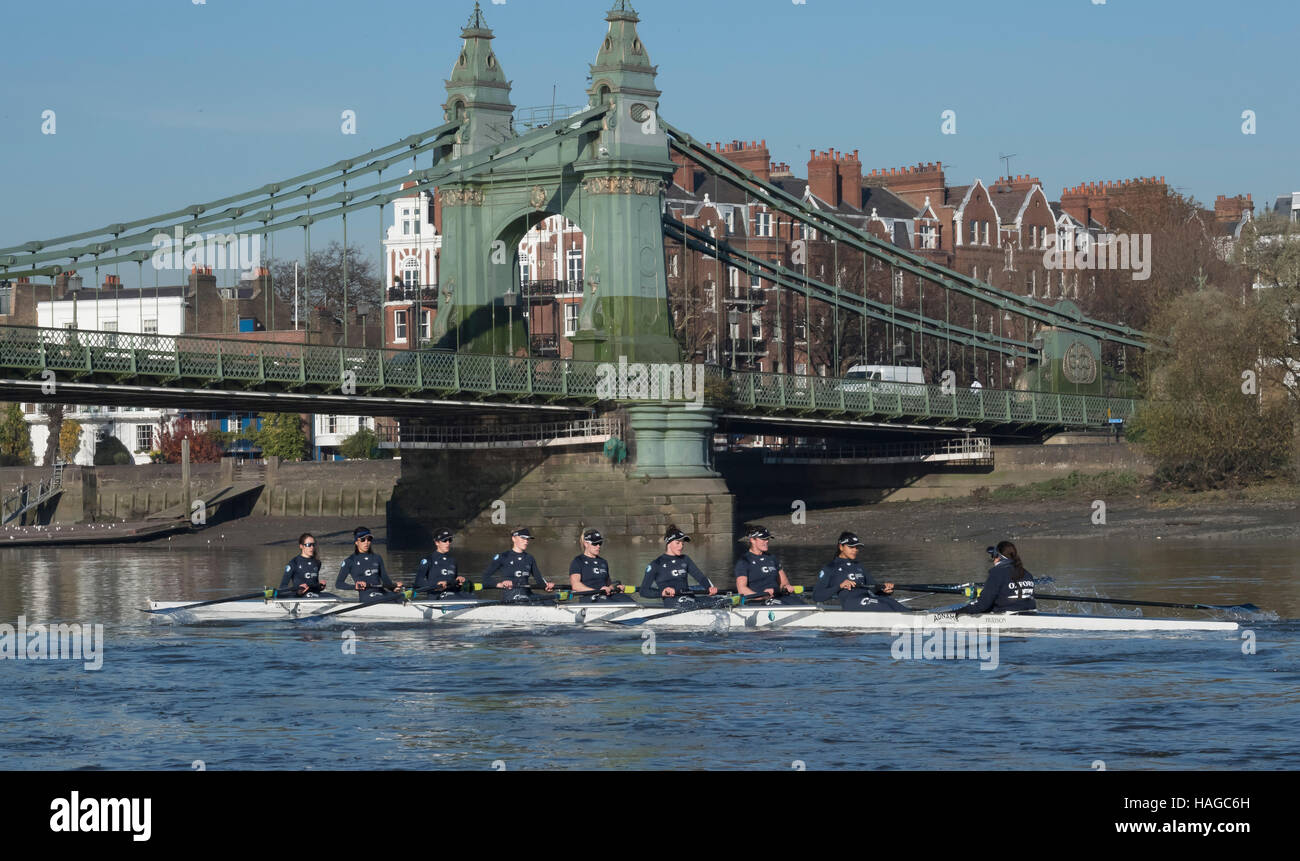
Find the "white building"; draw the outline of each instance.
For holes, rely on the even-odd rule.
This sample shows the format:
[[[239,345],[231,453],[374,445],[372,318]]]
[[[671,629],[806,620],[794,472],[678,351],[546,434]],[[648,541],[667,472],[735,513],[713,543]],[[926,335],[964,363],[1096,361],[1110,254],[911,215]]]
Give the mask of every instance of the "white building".
[[[72,462],[78,465],[93,466],[97,444],[110,435],[118,438],[132,454],[134,464],[151,463],[149,453],[157,448],[159,434],[164,423],[168,423],[177,415],[177,411],[151,407],[83,406],[65,406],[64,421],[76,420],[82,427],[80,449]],[[35,465],[44,467],[44,457],[49,433],[46,414],[40,411],[39,404],[23,402],[22,409],[29,426]]]
[[[400,283],[403,290],[408,291],[421,287],[431,288],[437,284],[437,256],[442,244],[442,236],[436,232],[433,209],[433,195],[426,191],[418,191],[413,196],[394,200],[394,223],[388,227],[383,244],[387,273],[387,284],[391,288]],[[403,187],[411,187],[415,183],[406,183]]]
[[[184,287],[165,287],[156,289],[104,290],[77,290],[76,298],[37,301],[37,326],[42,327],[168,335],[184,334],[185,308]]]
[[[314,425],[313,444],[314,448],[313,457],[318,460],[331,460],[337,456],[339,448],[346,439],[362,428],[374,430],[376,421],[371,417],[320,415],[313,416]]]

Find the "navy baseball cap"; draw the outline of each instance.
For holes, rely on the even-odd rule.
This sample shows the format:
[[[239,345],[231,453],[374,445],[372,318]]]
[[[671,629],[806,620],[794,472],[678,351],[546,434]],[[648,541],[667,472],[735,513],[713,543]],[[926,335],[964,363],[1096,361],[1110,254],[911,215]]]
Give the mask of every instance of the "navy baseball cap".
[[[528,527],[520,527],[511,532],[511,536],[530,539],[533,537]]]
[[[434,537],[435,542],[451,541],[453,537],[453,533],[447,529],[442,529],[437,532]]]
[[[838,544],[843,546],[854,547],[862,546],[862,543],[857,535],[851,532],[843,532],[838,540]]]
[[[588,529],[583,534],[583,539],[593,544],[599,545],[603,543],[603,536],[597,529]]]
[[[762,540],[769,539],[773,537],[769,530],[761,526],[753,528],[746,533],[745,538],[752,539],[758,539]]]
[[[678,540],[686,542],[692,541],[690,540],[692,539],[679,529],[675,529],[666,534],[664,540],[666,544]]]
[[[353,534],[354,542],[366,537],[374,537],[368,527],[357,527]]]

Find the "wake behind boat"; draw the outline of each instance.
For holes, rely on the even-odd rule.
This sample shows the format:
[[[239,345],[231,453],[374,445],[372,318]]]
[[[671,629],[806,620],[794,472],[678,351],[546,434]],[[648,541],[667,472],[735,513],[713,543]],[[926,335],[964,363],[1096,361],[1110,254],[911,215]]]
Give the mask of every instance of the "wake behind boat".
[[[459,600],[376,601],[365,607],[335,599],[284,599],[235,601],[193,608],[186,602],[148,601],[147,609],[158,619],[179,623],[315,620],[327,623],[328,615],[353,606],[340,623],[402,623],[469,624],[508,628],[595,627],[613,630],[622,623],[639,623],[651,629],[693,631],[794,628],[833,631],[888,632],[901,628],[992,629],[1008,633],[1126,633],[1236,631],[1239,626],[1235,621],[1034,613],[991,613],[959,616],[949,612],[853,612],[816,606],[736,606],[665,614],[662,607],[607,603],[502,604],[498,602]]]

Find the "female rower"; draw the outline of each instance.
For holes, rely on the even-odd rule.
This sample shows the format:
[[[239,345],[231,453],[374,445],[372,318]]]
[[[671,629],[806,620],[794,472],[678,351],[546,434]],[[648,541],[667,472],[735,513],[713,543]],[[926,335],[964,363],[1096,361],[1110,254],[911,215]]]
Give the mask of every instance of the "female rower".
[[[734,570],[737,591],[741,594],[758,600],[764,595],[767,603],[775,602],[785,605],[806,603],[793,594],[789,580],[777,557],[768,552],[772,535],[766,528],[759,526],[750,530],[741,540],[749,541],[749,548],[736,563]]]
[[[321,563],[317,550],[317,539],[310,533],[303,533],[299,538],[300,553],[286,564],[282,581],[278,587],[280,591],[293,590],[300,597],[310,596],[325,598],[336,598],[331,593],[325,592],[325,584],[320,581],[319,575]]]
[[[414,581],[414,588],[419,592],[434,592],[459,593],[466,582],[466,578],[458,574],[458,565],[455,559],[450,553],[453,534],[450,530],[442,529],[434,535],[435,552],[429,556],[422,559]]]
[[[383,596],[386,590],[400,591],[403,584],[393,582],[386,572],[382,558],[371,550],[373,546],[373,535],[367,527],[357,527],[354,531],[354,552],[342,562],[336,582],[335,589],[347,589],[349,578],[362,601],[371,601]]]
[[[1014,544],[1005,540],[989,550],[995,564],[988,572],[988,577],[977,599],[957,609],[956,614],[978,614],[990,612],[1032,612],[1036,610],[1036,602],[1033,597],[1034,580],[1032,575],[1025,569]]]
[[[882,586],[877,586],[872,578],[857,561],[862,543],[854,533],[845,531],[838,540],[836,557],[819,571],[817,584],[814,591],[814,600],[819,603],[838,598],[843,609],[851,611],[910,612],[909,608],[890,596],[895,588],[893,582],[887,582]]]
[[[571,590],[582,599],[592,602],[634,603],[630,597],[622,592],[615,592],[615,585],[610,578],[608,562],[600,556],[603,537],[597,529],[588,529],[583,533],[582,540],[583,552],[572,560],[569,570]]]
[[[684,551],[684,543],[692,540],[674,525],[670,525],[664,537],[666,551],[647,566],[639,594],[647,598],[662,598],[664,606],[677,608],[697,603],[695,596],[688,591],[688,576],[707,590],[708,596],[716,595],[718,591]]]
[[[512,550],[495,555],[482,575],[484,588],[494,588],[503,590],[503,601],[531,602],[532,598],[530,584],[535,583],[549,592],[554,589],[554,585],[543,577],[533,556],[527,552],[528,543],[533,538],[528,527],[520,527],[511,532]]]

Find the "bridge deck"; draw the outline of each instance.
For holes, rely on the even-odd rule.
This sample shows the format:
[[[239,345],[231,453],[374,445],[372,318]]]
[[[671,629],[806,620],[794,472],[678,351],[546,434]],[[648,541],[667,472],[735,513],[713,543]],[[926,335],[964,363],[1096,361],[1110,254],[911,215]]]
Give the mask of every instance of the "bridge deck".
[[[612,367],[565,359],[338,347],[186,336],[163,336],[0,325],[0,398],[79,403],[93,397],[167,404],[182,407],[264,410],[307,409],[341,414],[408,415],[437,405],[509,406],[537,410],[589,408],[603,401],[701,401],[679,393],[650,388],[648,397],[611,397]],[[708,365],[707,404],[752,416],[792,416],[897,422],[956,420],[987,429],[1014,427],[1098,427],[1112,418],[1132,419],[1137,402],[1097,396],[986,389],[946,389],[940,386],[865,383],[861,380],[770,373],[732,372]]]

